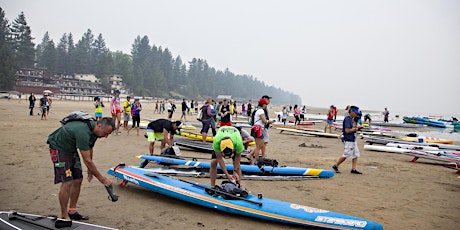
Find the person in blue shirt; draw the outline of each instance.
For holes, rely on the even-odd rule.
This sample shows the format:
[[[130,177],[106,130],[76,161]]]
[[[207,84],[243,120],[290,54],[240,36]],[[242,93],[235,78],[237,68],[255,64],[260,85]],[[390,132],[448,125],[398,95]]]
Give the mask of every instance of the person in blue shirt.
[[[357,122],[360,118],[362,114],[358,107],[352,105],[349,110],[349,115],[344,118],[342,131],[343,133],[344,150],[343,154],[338,160],[332,167],[336,173],[340,173],[338,166],[342,163],[348,158],[352,159],[352,163],[351,174],[363,174],[356,169],[357,164],[357,160],[360,155],[360,153],[356,142],[356,138],[355,133],[364,127],[361,125],[357,125]]]

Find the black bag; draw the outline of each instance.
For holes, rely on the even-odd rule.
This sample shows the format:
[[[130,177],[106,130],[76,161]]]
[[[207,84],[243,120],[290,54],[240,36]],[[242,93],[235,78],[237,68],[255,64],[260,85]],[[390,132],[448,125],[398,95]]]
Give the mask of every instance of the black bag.
[[[274,159],[263,158],[259,158],[256,163],[256,164],[259,168],[263,166],[268,166],[277,167],[278,165],[278,161]]]
[[[253,125],[251,129],[251,136],[255,138],[261,138],[265,137],[263,135],[263,127],[259,125]]]
[[[240,185],[238,184],[239,183],[235,184],[229,181],[222,181],[222,182],[221,186],[224,192],[234,195],[234,196],[246,198],[248,196],[248,192],[246,190],[242,189]],[[231,196],[227,196],[223,195],[222,197],[225,199],[239,199]]]

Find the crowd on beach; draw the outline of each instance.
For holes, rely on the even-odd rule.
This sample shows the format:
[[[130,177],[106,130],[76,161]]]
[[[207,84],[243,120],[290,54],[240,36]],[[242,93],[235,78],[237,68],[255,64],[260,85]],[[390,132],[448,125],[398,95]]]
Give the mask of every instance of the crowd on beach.
[[[177,107],[172,99],[158,100],[154,103],[154,113],[165,114],[165,117],[151,121],[147,124],[145,137],[147,138],[149,153],[153,155],[156,141],[160,143],[160,150],[174,146],[174,138],[185,121],[198,119],[201,123],[200,133],[204,144],[207,140],[209,129],[213,138],[210,174],[211,179],[210,186],[216,186],[217,164],[222,169],[228,180],[234,183],[241,183],[242,174],[240,166],[241,154],[244,150],[248,150],[249,143],[255,142],[255,146],[246,156],[251,164],[256,164],[259,160],[265,158],[269,139],[269,127],[278,120],[285,124],[289,113],[293,113],[295,126],[299,124],[307,110],[306,106],[291,105],[282,107],[281,115],[274,119],[269,117],[268,106],[272,97],[263,94],[254,105],[251,99],[246,103],[241,103],[241,107],[237,107],[237,102],[231,99],[223,99],[217,102],[211,98],[207,98],[202,105],[196,100],[189,100],[183,99],[180,106],[181,116],[179,120],[171,120]],[[98,96],[93,99],[94,119],[90,123],[80,122],[70,122],[57,129],[49,135],[48,142],[53,161],[55,176],[55,183],[62,183],[59,195],[59,199],[61,207],[61,217],[65,219],[86,220],[90,217],[78,213],[76,209],[78,198],[70,194],[79,194],[83,177],[80,161],[80,155],[88,169],[88,180],[97,179],[106,186],[110,186],[112,181],[100,173],[92,160],[94,146],[97,139],[112,135],[117,136],[122,134],[122,130],[129,136],[131,129],[136,129],[136,135],[140,135],[140,126],[142,107],[139,97],[135,97],[132,103],[131,96],[127,94],[126,99],[120,99],[120,91],[116,90],[109,102],[110,117],[104,116],[103,111],[106,106]],[[343,123],[342,140],[345,144],[343,154],[332,167],[336,173],[341,173],[339,166],[347,159],[352,159],[351,174],[362,174],[357,168],[357,160],[360,155],[356,140],[355,133],[363,128],[360,122],[362,113],[357,106],[347,106]],[[53,100],[44,92],[43,97],[39,99],[41,119],[46,120]],[[337,108],[331,104],[328,114],[324,133],[328,127],[330,133],[332,123],[336,121],[337,113]],[[36,96],[32,93],[29,97],[30,116],[34,115]],[[226,169],[224,159],[232,159],[234,168],[232,175]],[[244,124],[250,123],[250,132],[243,129],[241,124],[238,120],[238,115],[244,119]],[[145,167],[146,163],[140,166]],[[199,113],[199,117],[194,116]]]

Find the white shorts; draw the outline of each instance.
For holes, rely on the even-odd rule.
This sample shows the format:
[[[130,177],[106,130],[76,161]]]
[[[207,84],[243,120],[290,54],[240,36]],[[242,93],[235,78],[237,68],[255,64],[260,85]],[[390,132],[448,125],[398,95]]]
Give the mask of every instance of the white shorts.
[[[357,142],[349,142],[347,141],[343,143],[345,143],[343,157],[350,158],[352,159],[360,157],[360,153],[357,144]]]

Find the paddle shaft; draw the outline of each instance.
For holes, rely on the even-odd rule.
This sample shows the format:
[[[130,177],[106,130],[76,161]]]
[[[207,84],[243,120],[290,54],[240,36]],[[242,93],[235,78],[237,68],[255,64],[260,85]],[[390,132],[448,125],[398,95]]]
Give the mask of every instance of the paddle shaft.
[[[245,201],[262,206],[263,203],[247,199],[243,197],[238,196],[222,191],[215,189],[211,187],[204,186],[197,183],[184,180],[180,179],[177,179],[183,182],[197,186],[201,188],[208,189],[213,191],[219,194],[220,195],[226,195],[230,197]]]

